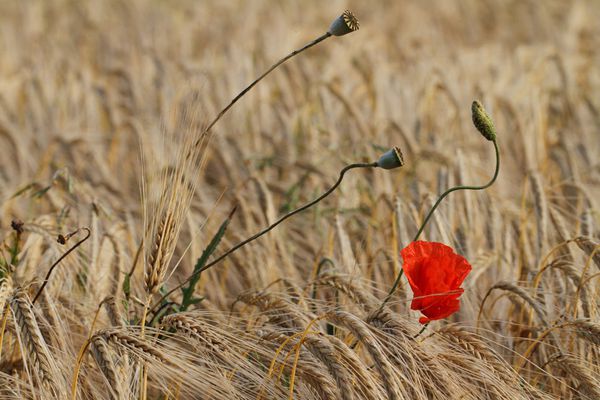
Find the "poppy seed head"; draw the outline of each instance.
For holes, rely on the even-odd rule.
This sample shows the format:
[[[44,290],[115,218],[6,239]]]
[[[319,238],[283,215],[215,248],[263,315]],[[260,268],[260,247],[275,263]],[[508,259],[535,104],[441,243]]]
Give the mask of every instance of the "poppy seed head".
[[[394,147],[389,150],[381,156],[377,162],[377,166],[384,169],[393,169],[404,166],[404,161],[402,153],[399,147]]]
[[[494,141],[496,138],[496,131],[492,120],[485,110],[482,105],[479,101],[475,100],[472,104],[471,111],[472,109],[472,120],[474,125],[477,129],[487,140]]]
[[[328,33],[334,36],[342,36],[346,34],[350,33],[359,29],[359,23],[357,18],[347,9],[343,14],[334,20],[331,24],[329,28]]]

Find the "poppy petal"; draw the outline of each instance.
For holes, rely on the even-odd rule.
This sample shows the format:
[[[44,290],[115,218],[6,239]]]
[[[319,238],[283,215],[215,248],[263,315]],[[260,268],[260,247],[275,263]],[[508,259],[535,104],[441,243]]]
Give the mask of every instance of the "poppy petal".
[[[420,311],[427,317],[421,317],[420,322],[425,323],[432,320],[445,318],[459,310],[460,306],[459,296],[465,291],[460,286],[472,268],[465,258],[455,253],[452,248],[441,243],[421,241],[413,242],[400,252],[404,261],[403,268],[414,295],[411,305],[411,309]]]

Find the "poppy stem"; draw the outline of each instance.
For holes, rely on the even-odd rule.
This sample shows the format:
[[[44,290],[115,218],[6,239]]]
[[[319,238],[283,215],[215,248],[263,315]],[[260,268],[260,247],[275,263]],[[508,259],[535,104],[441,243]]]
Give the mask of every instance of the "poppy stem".
[[[436,209],[444,198],[454,191],[463,190],[483,190],[491,186],[496,180],[499,173],[500,164],[499,149],[496,140],[493,141],[496,155],[496,168],[493,176],[490,181],[486,184],[482,186],[459,186],[449,189],[441,195],[433,206],[430,210],[417,233],[412,241],[417,241],[433,214]]]
[[[51,275],[54,269],[58,266],[61,261],[82,244],[90,237],[91,233],[90,228],[84,227],[80,229],[86,231],[86,236],[70,248],[60,257],[55,261],[49,269],[45,278],[43,282],[32,301],[32,304],[35,304],[36,300],[37,300],[48,283]],[[68,235],[69,237],[81,230],[79,229],[72,233],[73,234]]]
[[[492,141],[494,145],[496,160],[496,165],[494,174],[490,181],[484,185],[480,186],[457,186],[449,189],[443,193],[432,207],[420,227],[412,242],[417,241],[433,214],[443,199],[451,193],[460,190],[483,190],[491,186],[496,180],[498,176],[500,167],[500,157],[499,148],[495,137]],[[399,284],[404,271],[401,269],[394,283],[387,296],[382,303],[379,310],[383,309],[383,308],[392,297]]]
[[[429,324],[429,323],[430,322],[426,323],[420,331],[414,336],[413,335],[413,339],[415,339],[421,335],[427,328]]]
[[[200,136],[194,144],[193,148],[197,147],[202,141],[204,137],[211,129],[231,107],[265,77],[282,64],[293,57],[314,46],[333,35],[328,31],[305,45],[301,48],[293,51],[278,61],[246,87],[237,95],[233,98],[227,106],[222,109],[219,113],[202,132]]]
[[[161,297],[162,298],[149,309],[152,310],[158,306],[173,293],[177,290],[181,288],[190,281],[197,275],[217,264],[242,247],[269,232],[282,222],[291,217],[311,207],[324,199],[332,193],[341,183],[345,175],[349,170],[359,168],[374,168],[380,165],[376,162],[372,162],[370,163],[356,163],[345,166],[340,172],[338,179],[333,186],[332,186],[319,197],[304,205],[280,217],[277,221],[255,234],[235,245],[213,261],[200,268],[181,283]]]

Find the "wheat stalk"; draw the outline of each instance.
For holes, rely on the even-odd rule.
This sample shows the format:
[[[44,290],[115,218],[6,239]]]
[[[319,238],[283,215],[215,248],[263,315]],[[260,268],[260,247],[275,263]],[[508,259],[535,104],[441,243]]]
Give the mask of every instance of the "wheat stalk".
[[[579,248],[583,251],[592,259],[599,270],[600,270],[600,242],[595,241],[591,238],[585,237],[580,237],[575,239],[575,243],[579,246]]]
[[[293,304],[286,301],[270,293],[258,292],[253,293],[247,293],[239,296],[238,300],[248,304],[253,305],[259,308],[263,314],[268,316],[272,322],[283,327],[294,329],[304,329],[308,323],[308,317]]]
[[[539,260],[543,251],[543,246],[547,241],[548,219],[548,206],[540,174],[536,170],[529,175],[529,177],[534,199],[534,208],[536,216],[537,232],[537,259]]]
[[[144,359],[157,361],[166,365],[175,367],[177,365],[172,360],[153,343],[138,337],[120,329],[109,329],[98,332],[92,337],[91,342],[93,343],[96,337],[102,337],[111,346],[115,346],[131,354]]]
[[[43,337],[32,309],[32,304],[27,295],[22,289],[16,289],[10,301],[11,308],[14,318],[18,336],[27,353],[21,355],[25,359],[30,359],[35,370],[36,374],[43,386],[56,395],[60,394],[62,389],[60,379],[52,358],[49,348]]]
[[[347,279],[338,275],[323,274],[320,278],[311,283],[311,285],[318,286],[328,286],[336,289],[343,293],[355,303],[364,308],[367,313],[371,312],[376,304],[377,300],[374,296],[371,295],[362,288],[357,287],[356,285]]]
[[[333,377],[323,372],[323,365],[307,350],[303,349],[300,356],[301,360],[298,370],[300,375],[311,384],[323,399],[338,399],[343,398],[342,393],[342,388],[337,387]],[[259,334],[261,339],[269,343],[275,342],[281,344],[287,341],[290,337],[283,333],[273,330],[262,330]],[[291,366],[286,364],[285,367],[291,371]]]
[[[515,375],[514,371],[510,367],[501,357],[493,351],[491,347],[482,340],[480,336],[461,327],[456,325],[447,325],[436,332],[440,334],[447,340],[478,359],[483,361],[491,367],[490,369],[493,373],[498,374],[501,378],[507,382],[513,382]]]
[[[91,349],[97,364],[106,379],[107,379],[110,392],[115,400],[123,399],[126,398],[122,385],[123,380],[119,375],[119,373],[114,363],[113,358],[115,354],[109,347],[105,339],[100,336],[93,336],[91,343]]]
[[[329,318],[332,322],[340,324],[350,330],[355,337],[363,344],[375,363],[375,366],[379,373],[383,382],[387,395],[388,399],[400,399],[405,397],[400,389],[396,375],[392,366],[385,355],[380,343],[370,331],[367,325],[362,321],[352,314],[342,311],[338,311],[328,314]]]
[[[584,319],[579,319],[571,322],[568,324],[575,326],[577,335],[583,339],[597,346],[600,346],[600,323],[599,323]]]
[[[580,385],[576,389],[572,387],[571,388],[576,394],[586,396],[583,398],[596,399],[600,398],[600,379],[592,373],[592,371],[582,365],[578,360],[571,356],[562,354],[552,357],[548,362],[556,365],[568,375],[579,381]]]

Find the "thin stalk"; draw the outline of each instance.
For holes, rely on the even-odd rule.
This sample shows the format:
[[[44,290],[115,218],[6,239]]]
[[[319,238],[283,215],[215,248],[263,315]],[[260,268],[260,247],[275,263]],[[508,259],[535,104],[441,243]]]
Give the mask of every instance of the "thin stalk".
[[[441,195],[429,212],[422,224],[419,230],[412,241],[417,241],[425,227],[428,222],[436,209],[444,198],[451,193],[458,190],[483,190],[491,186],[495,181],[499,173],[500,163],[499,153],[499,149],[496,140],[493,141],[496,155],[496,168],[493,176],[490,181],[486,184],[482,186],[459,186],[449,189]]]
[[[31,303],[34,304],[38,298],[49,281],[49,279],[53,271],[58,264],[73,251],[88,239],[91,235],[91,231],[86,226],[80,229],[86,230],[86,236],[75,244],[62,255],[50,268],[42,284],[37,293]]]
[[[305,45],[301,48],[293,51],[289,54],[278,61],[252,82],[230,101],[228,105],[221,110],[205,129],[201,132],[200,136],[195,142],[186,155],[186,159],[192,157],[196,148],[201,144],[205,136],[230,108],[264,78],[270,73],[288,60],[328,38],[332,35],[329,31],[320,36]],[[216,264],[241,247],[268,232],[284,220],[293,215],[311,206],[331,193],[340,183],[344,173],[351,167],[343,170],[339,180],[333,188],[323,196],[315,201],[290,213],[287,214],[275,223],[269,227],[235,246],[216,260],[193,273],[189,278],[162,297],[150,310],[152,310],[171,294],[175,291],[182,287],[201,272]],[[378,166],[374,163],[368,166]],[[353,169],[357,166],[351,166]]]
[[[496,180],[498,176],[500,167],[500,157],[499,148],[496,140],[492,140],[494,145],[496,160],[496,165],[494,174],[488,183],[481,186],[457,186],[449,189],[441,195],[432,207],[425,218],[412,242],[417,241],[424,229],[424,228],[443,199],[451,193],[460,190],[483,190],[491,186]],[[383,309],[383,308],[392,297],[400,282],[403,273],[403,269],[401,269],[394,283],[387,296],[382,303],[379,310]]]
[[[415,339],[419,337],[427,328],[429,324],[429,323],[430,322],[426,323],[423,327],[417,334],[413,336],[413,339]]]
[[[324,199],[337,189],[337,188],[341,183],[345,175],[349,170],[359,168],[373,168],[378,166],[377,162],[370,163],[356,163],[348,165],[341,170],[337,182],[321,195],[321,196],[302,206],[282,216],[275,222],[262,230],[239,243],[234,246],[213,261],[207,264],[192,274],[185,280],[167,293],[156,303],[149,309],[151,310],[160,305],[162,301],[177,290],[181,288],[197,275],[217,264],[242,247],[269,232],[284,221],[289,218],[311,207]]]
[[[200,143],[205,134],[207,134],[210,130],[232,106],[266,76],[283,63],[295,56],[312,47],[331,36],[331,33],[327,32],[320,36],[299,49],[295,50],[275,63],[270,68],[257,78],[237,95],[230,102],[225,108],[223,108],[210,124],[204,129],[192,148],[197,147]]]

